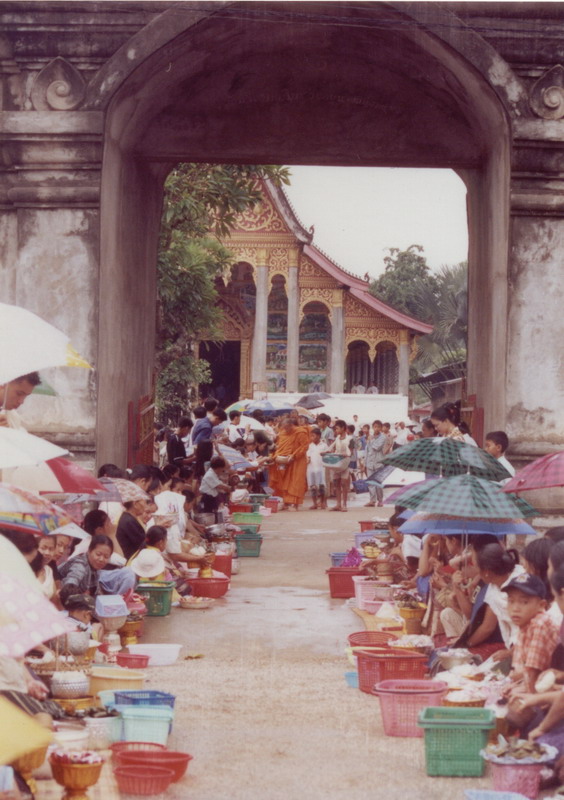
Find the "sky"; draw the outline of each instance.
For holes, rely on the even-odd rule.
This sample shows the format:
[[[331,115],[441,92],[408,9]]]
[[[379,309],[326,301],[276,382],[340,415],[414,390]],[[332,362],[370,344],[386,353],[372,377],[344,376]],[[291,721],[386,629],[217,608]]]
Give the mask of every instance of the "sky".
[[[412,244],[422,245],[428,265],[434,270],[445,264],[453,265],[467,258],[468,239],[466,213],[466,189],[460,178],[452,170],[442,169],[358,168],[291,166],[291,185],[284,188],[300,220],[306,229],[315,225],[314,243],[342,267],[362,277],[367,271],[371,277],[376,277],[385,269],[384,258],[389,247],[407,248]]]

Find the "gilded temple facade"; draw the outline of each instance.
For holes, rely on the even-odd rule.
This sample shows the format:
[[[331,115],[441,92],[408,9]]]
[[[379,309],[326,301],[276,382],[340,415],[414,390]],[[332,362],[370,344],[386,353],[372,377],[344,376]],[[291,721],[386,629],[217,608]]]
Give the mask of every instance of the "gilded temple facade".
[[[200,355],[210,361],[213,373],[212,386],[223,384],[229,397],[250,396],[255,392],[350,392],[355,385],[375,386],[381,394],[408,394],[409,364],[416,351],[416,337],[431,332],[431,327],[392,308],[370,294],[368,281],[356,277],[339,266],[313,244],[313,233],[302,226],[282,189],[265,182],[262,203],[240,216],[231,237],[223,243],[235,254],[236,262],[218,281],[219,303],[223,311],[223,333],[225,341],[220,345],[200,344]]]

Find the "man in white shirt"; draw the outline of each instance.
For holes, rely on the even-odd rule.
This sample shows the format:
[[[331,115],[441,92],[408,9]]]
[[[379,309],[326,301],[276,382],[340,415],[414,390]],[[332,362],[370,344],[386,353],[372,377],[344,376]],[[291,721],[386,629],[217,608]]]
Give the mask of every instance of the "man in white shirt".
[[[241,412],[234,410],[229,413],[230,422],[227,428],[227,431],[230,443],[233,443],[239,439],[245,437],[245,427],[241,425]]]
[[[505,467],[512,477],[515,475],[515,469],[507,459],[504,454],[508,448],[509,442],[507,434],[503,431],[494,431],[486,434],[484,448],[485,451],[495,458]],[[501,481],[502,485],[510,479],[509,477],[503,481]]]
[[[409,431],[406,427],[404,422],[400,420],[395,426],[396,431],[395,444],[397,447],[402,446],[406,444],[408,440]]]

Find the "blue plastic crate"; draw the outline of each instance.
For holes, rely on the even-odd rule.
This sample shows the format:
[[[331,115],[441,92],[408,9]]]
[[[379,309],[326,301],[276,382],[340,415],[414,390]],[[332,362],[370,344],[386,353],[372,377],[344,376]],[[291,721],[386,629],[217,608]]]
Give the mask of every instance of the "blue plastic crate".
[[[174,708],[176,696],[164,692],[153,690],[141,690],[117,691],[114,692],[114,704],[119,705],[146,706],[167,706]]]
[[[336,552],[329,554],[331,559],[331,565],[334,567],[340,567],[347,554],[347,552]]]

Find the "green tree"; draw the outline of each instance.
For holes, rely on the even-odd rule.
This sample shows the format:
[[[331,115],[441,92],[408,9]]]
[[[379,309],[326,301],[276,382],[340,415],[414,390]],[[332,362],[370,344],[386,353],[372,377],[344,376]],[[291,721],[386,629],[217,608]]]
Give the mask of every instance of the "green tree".
[[[414,244],[403,250],[396,248],[388,248],[389,255],[384,258],[385,266],[385,272],[370,284],[369,290],[372,294],[398,310],[416,318],[427,320],[426,316],[421,316],[420,308],[417,302],[417,291],[421,285],[425,285],[431,293],[438,293],[438,285],[436,279],[431,272],[423,252],[424,248],[420,245]]]
[[[433,332],[419,339],[419,352],[413,366],[420,372],[430,372],[448,364],[466,360],[468,316],[467,262],[462,262],[454,266],[443,265],[436,275],[437,290],[433,291],[426,282],[419,282],[415,297],[415,307],[417,315],[433,325]]]
[[[212,342],[221,340],[221,313],[217,306],[216,278],[234,261],[230,252],[219,240],[228,237],[238,215],[256,204],[261,196],[259,180],[268,178],[276,184],[289,183],[289,171],[286,167],[250,165],[221,165],[182,163],[171,171],[166,181],[157,266],[157,342],[156,355],[157,383],[157,408],[161,418],[175,421],[186,408],[191,387],[209,379],[209,364],[194,351],[194,342],[203,335]]]

